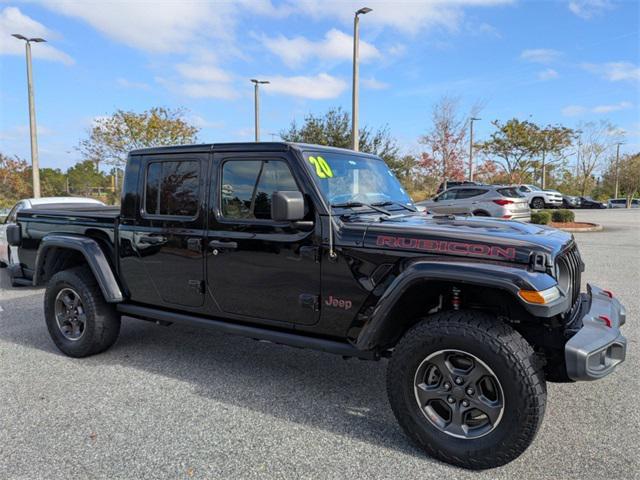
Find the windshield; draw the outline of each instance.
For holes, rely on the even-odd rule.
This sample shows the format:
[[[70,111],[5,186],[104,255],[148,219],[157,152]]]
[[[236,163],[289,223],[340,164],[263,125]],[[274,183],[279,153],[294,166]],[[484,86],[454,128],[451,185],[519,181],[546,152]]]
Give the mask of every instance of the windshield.
[[[526,185],[533,191],[543,191],[540,188],[534,185]]]
[[[306,164],[312,176],[320,188],[325,199],[332,205],[337,205],[353,203],[372,204],[388,204],[397,203],[408,206],[413,206],[413,203],[393,173],[382,159],[346,154],[327,152],[305,152],[304,156]]]

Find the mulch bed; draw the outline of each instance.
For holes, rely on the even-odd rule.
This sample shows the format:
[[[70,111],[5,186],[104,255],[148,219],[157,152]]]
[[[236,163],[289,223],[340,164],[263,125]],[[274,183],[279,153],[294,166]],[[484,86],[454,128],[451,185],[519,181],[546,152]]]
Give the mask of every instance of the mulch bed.
[[[568,222],[564,223],[558,222],[552,222],[549,224],[553,227],[562,229],[566,228],[575,229],[589,229],[595,227],[597,224],[585,222]]]

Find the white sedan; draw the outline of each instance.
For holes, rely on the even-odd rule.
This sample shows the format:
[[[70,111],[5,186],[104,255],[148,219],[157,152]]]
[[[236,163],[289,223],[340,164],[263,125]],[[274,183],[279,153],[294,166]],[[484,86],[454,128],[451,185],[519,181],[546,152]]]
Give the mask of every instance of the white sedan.
[[[14,264],[19,264],[18,251],[17,247],[10,247],[7,242],[6,237],[6,229],[8,225],[15,223],[18,211],[44,205],[63,204],[92,204],[104,206],[103,202],[94,199],[81,197],[45,197],[36,199],[24,199],[18,202],[9,212],[3,224],[0,224],[0,266],[8,266]]]

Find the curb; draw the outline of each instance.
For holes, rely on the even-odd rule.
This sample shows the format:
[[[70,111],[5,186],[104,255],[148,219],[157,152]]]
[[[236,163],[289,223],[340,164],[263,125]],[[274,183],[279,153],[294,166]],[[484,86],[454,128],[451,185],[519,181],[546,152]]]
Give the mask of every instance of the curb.
[[[560,230],[572,233],[587,232],[599,232],[604,230],[603,226],[599,224],[592,224],[592,226],[583,228],[573,228],[569,227],[565,228],[559,227],[554,227]]]

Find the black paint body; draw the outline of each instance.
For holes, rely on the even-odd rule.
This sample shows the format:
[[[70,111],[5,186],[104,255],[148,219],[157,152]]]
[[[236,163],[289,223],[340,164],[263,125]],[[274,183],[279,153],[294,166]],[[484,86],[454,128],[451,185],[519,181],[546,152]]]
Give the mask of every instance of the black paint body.
[[[389,323],[405,292],[420,283],[439,285],[446,282],[498,290],[514,300],[510,315],[530,322],[566,314],[573,303],[568,297],[546,306],[532,306],[517,298],[518,289],[543,290],[557,284],[550,272],[557,256],[574,247],[572,236],[555,230],[516,222],[476,218],[437,218],[390,206],[391,217],[370,211],[333,211],[333,230],[337,258],[329,258],[329,209],[304,162],[303,152],[326,152],[339,150],[316,146],[281,143],[259,143],[251,144],[215,144],[147,149],[130,153],[120,208],[34,209],[19,213],[18,221],[22,229],[22,241],[19,252],[23,275],[37,283],[45,282],[46,245],[64,246],[64,238],[77,237],[74,248],[88,258],[93,270],[110,265],[112,276],[105,275],[103,291],[115,291],[110,301],[119,302],[121,311],[136,312],[155,310],[219,322],[228,322],[352,344],[362,352],[388,348]],[[306,229],[289,222],[224,220],[220,211],[221,165],[228,159],[269,159],[287,162],[306,201]],[[157,159],[200,162],[198,212],[190,218],[146,215],[143,203],[145,165]],[[383,243],[379,238],[392,236],[420,246],[424,240],[505,248],[514,253],[511,258],[457,251],[424,251],[417,248],[397,248]],[[83,251],[82,241],[94,240],[103,255]],[[542,269],[533,267],[534,257],[542,258]]]

